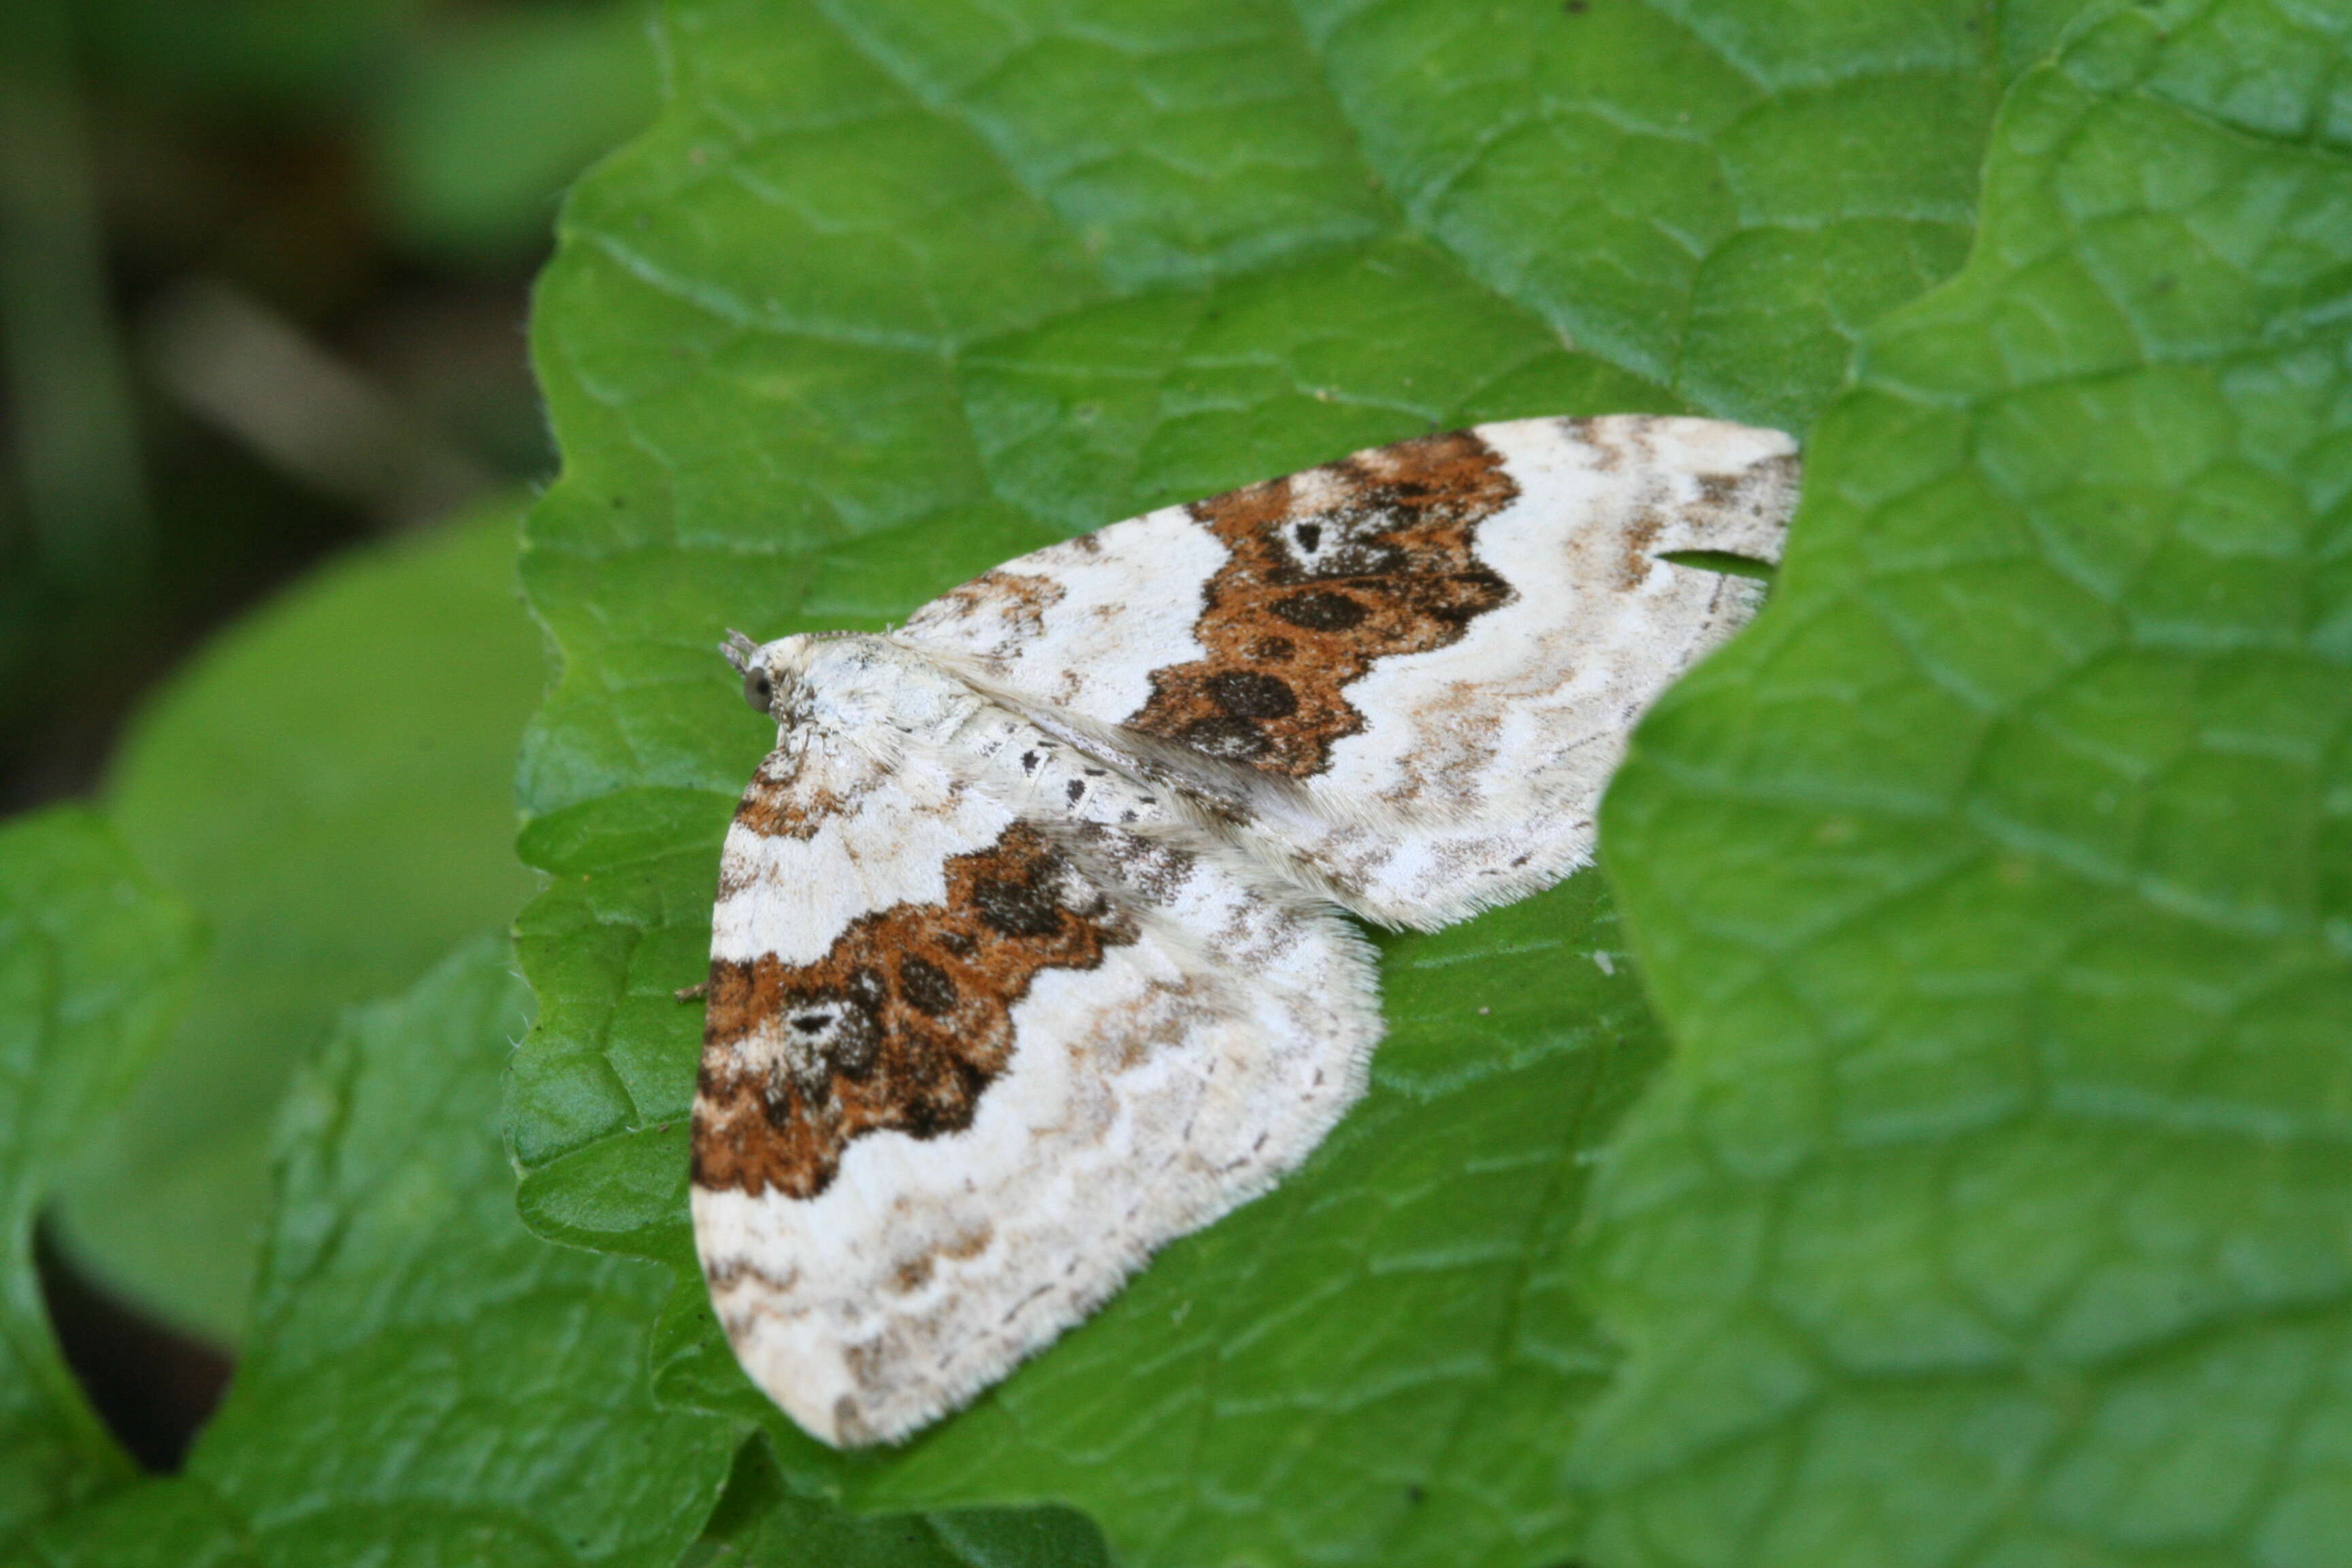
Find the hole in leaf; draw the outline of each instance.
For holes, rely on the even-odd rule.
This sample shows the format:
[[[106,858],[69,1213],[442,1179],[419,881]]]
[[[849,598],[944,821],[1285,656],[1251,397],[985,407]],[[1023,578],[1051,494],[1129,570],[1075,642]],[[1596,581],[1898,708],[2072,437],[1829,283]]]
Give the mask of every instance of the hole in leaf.
[[[1722,551],[1697,550],[1665,552],[1658,558],[1670,563],[1770,583],[1776,578],[1777,567],[1773,563]]]

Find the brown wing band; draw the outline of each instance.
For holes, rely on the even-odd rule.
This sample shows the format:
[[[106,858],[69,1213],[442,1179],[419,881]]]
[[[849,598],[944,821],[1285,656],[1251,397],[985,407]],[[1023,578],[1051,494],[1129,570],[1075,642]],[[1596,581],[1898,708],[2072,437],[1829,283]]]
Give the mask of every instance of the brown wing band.
[[[1150,734],[1274,773],[1306,778],[1328,767],[1330,745],[1365,725],[1343,690],[1379,658],[1445,647],[1463,637],[1470,621],[1511,601],[1515,591],[1473,552],[1476,527],[1517,497],[1500,456],[1470,431],[1410,440],[1297,476],[1268,481],[1197,503],[1188,510],[1227,545],[1231,557],[1204,587],[1205,610],[1194,631],[1209,656],[1153,672],[1151,697],[1126,723]]]
[[[1015,823],[990,848],[950,858],[943,902],[899,905],[854,921],[816,963],[790,966],[767,954],[753,962],[713,961],[693,1131],[693,1181],[701,1187],[812,1198],[827,1188],[853,1139],[887,1128],[927,1139],[969,1128],[982,1092],[1009,1065],[1014,1044],[1010,1012],[1042,970],[1097,968],[1108,949],[1136,941],[1136,928],[1097,891],[1078,884],[1063,857],[1031,826]]]

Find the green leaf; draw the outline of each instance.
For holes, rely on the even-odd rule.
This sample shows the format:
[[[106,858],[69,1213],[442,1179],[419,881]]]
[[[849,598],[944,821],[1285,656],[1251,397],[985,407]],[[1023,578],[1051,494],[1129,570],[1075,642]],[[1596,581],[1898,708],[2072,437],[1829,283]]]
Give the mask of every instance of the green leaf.
[[[263,1253],[248,1345],[228,1400],[200,1437],[183,1477],[148,1482],[37,1531],[36,1561],[50,1564],[311,1563],[356,1561],[512,1564],[668,1563],[695,1539],[726,1478],[741,1429],[728,1421],[653,1409],[639,1373],[643,1320],[663,1292],[659,1270],[555,1247],[530,1236],[514,1217],[495,1113],[497,1081],[525,1018],[525,990],[510,973],[504,942],[472,942],[396,1001],[355,1010],[289,1091],[278,1139],[278,1206]]]
[[[545,244],[562,190],[584,164],[646,124],[655,110],[655,70],[642,0],[604,0],[603,4],[510,5],[436,20],[403,54],[376,119],[374,146],[393,220],[403,242],[459,263],[529,257]]]
[[[794,1494],[786,1487],[763,1443],[753,1441],[740,1450],[729,1488],[699,1541],[679,1561],[679,1568],[798,1568],[816,1563],[824,1568],[1106,1568],[1109,1559],[1099,1535],[1084,1517],[1066,1510],[992,1510],[926,1515],[852,1516],[819,1500]]]
[[[464,934],[509,917],[535,884],[511,854],[513,746],[544,680],[539,640],[512,590],[513,506],[508,502],[425,538],[354,553],[307,581],[221,638],[138,720],[119,753],[107,794],[115,824],[142,863],[207,917],[215,945],[173,1047],[87,1149],[61,1196],[60,1237],[80,1263],[157,1315],[226,1340],[240,1331],[268,1188],[266,1132],[294,1064],[320,1040],[341,1006],[404,986]]]
[[[99,818],[79,808],[59,808],[0,826],[0,1214],[5,1214],[6,1257],[0,1260],[0,1547],[41,1517],[128,1478],[131,1467],[87,1407],[52,1339],[32,1258],[33,1226],[58,1169],[94,1120],[116,1102],[165,1036],[196,955],[195,922],[185,909],[142,876]]]
[[[2345,12],[2218,0],[2165,0],[2095,26],[2011,95],[1989,154],[1984,226],[1966,272],[1869,335],[1854,386],[1821,424],[1793,547],[1759,624],[1651,714],[1606,805],[1604,843],[1677,1058],[1628,1126],[1596,1203],[1592,1289],[1631,1356],[1583,1436],[1579,1468],[1601,1494],[1591,1554],[1607,1564],[2332,1564],[2352,1539],[2352,128],[2341,96],[2352,40]]]
[[[2020,45],[1978,5],[1816,0],[1762,24],[1739,5],[1307,4],[1293,16],[1228,0],[1088,8],[926,0],[681,0],[667,12],[667,109],[574,192],[533,335],[567,466],[526,526],[524,580],[563,662],[524,750],[525,858],[554,879],[522,918],[518,950],[541,1008],[509,1084],[524,1215],[541,1234],[688,1267],[684,1131],[700,1018],[670,992],[701,976],[718,837],[772,731],[742,709],[711,647],[724,631],[879,625],[1006,555],[1107,521],[1437,426],[1526,415],[1686,408],[1804,425],[1835,386],[1861,327],[1960,263],[1991,104]],[[967,1414],[898,1453],[843,1461],[772,1426],[784,1475],[872,1506],[1066,1499],[1090,1510],[1126,1560],[1478,1563],[1556,1560],[1579,1524],[1559,1469],[1608,1361],[1566,1281],[1585,1157],[1658,1054],[1601,887],[1589,879],[1440,937],[1387,943],[1391,1024],[1370,1100],[1279,1193],[1170,1251],[1111,1307]],[[669,1399],[777,1419],[734,1371],[692,1283],[675,1292],[654,1351]],[[2075,6],[2018,7],[2019,26],[2052,37]]]

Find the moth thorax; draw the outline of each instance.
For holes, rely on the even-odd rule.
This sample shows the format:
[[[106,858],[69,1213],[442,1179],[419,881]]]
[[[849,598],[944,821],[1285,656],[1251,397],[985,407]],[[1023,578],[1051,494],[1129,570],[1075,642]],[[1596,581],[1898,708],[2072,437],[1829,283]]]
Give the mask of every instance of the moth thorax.
[[[874,637],[847,633],[808,643],[800,651],[800,678],[809,692],[813,719],[830,726],[868,731],[877,727],[909,734],[942,734],[951,731],[971,713],[977,700],[961,682],[919,656]]]

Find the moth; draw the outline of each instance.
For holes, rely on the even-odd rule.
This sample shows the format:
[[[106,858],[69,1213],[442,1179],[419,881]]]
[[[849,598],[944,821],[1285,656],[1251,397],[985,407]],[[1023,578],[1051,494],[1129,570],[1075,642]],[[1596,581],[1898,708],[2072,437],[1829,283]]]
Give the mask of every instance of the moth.
[[[692,1217],[715,1311],[747,1373],[808,1432],[835,1447],[898,1440],[963,1404],[1103,1302],[1159,1247],[1259,1194],[1302,1163],[1361,1093],[1382,1025],[1372,952],[1350,919],[1429,931],[1548,887],[1591,859],[1596,806],[1637,716],[1683,670],[1752,614],[1763,584],[1675,555],[1777,560],[1799,473],[1789,437],[1712,420],[1612,416],[1514,421],[1402,442],[1192,504],[1165,508],[1013,560],[929,603],[890,634],[821,633],[724,645],[749,702],[779,728],[725,835],[715,902],[706,1029],[692,1121]]]

